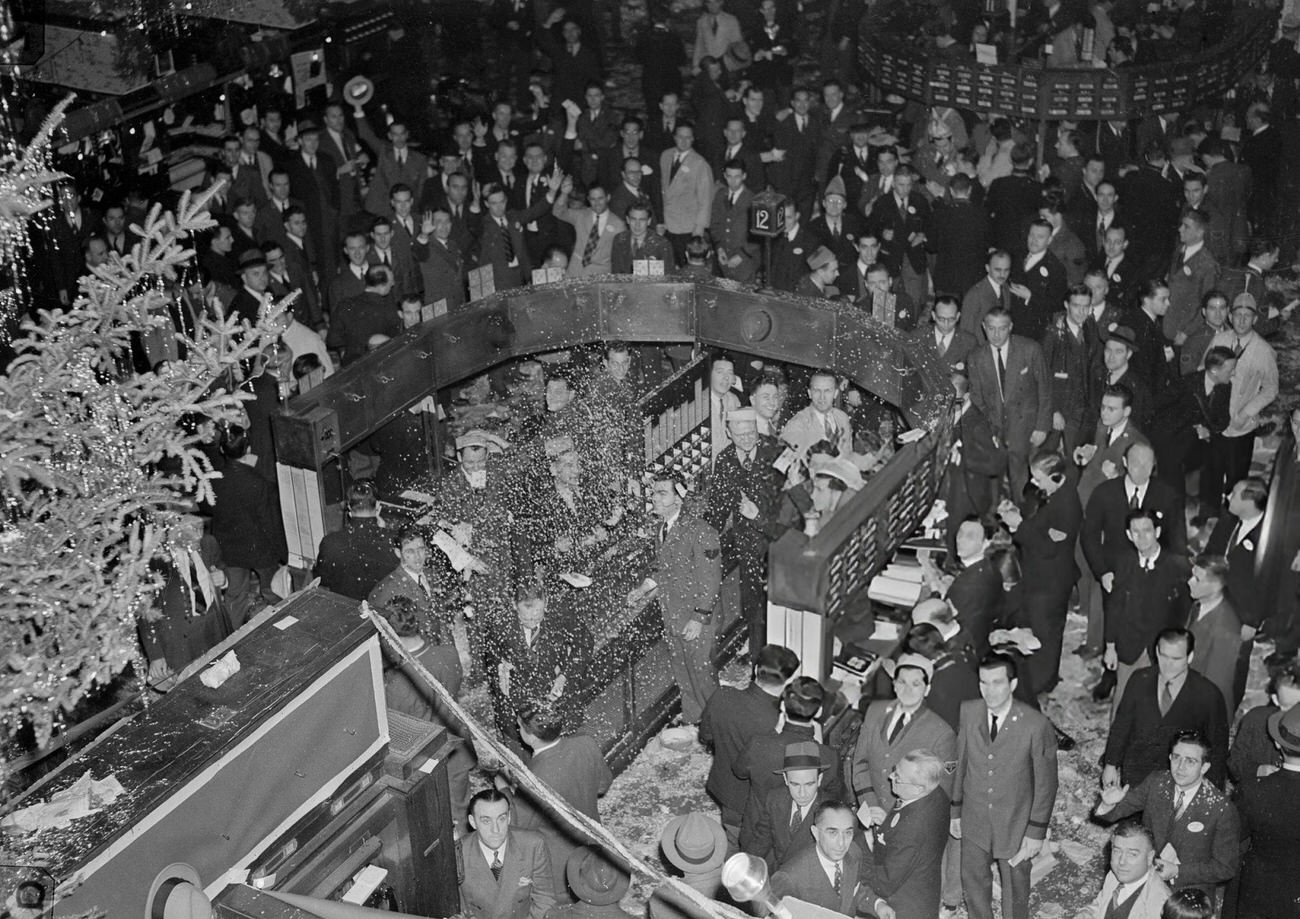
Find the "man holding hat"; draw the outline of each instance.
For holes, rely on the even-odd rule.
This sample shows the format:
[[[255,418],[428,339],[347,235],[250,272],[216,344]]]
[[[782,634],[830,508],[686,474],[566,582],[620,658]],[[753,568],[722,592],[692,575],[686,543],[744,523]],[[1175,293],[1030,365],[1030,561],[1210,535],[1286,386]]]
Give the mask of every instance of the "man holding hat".
[[[809,274],[803,276],[793,290],[796,295],[823,299],[835,299],[841,294],[833,283],[839,272],[838,261],[834,254],[824,245],[820,245],[806,260],[810,270]]]
[[[1237,919],[1270,919],[1293,914],[1300,899],[1300,875],[1295,868],[1300,862],[1300,706],[1294,706],[1286,712],[1275,712],[1267,721],[1268,733],[1282,756],[1281,768],[1268,776],[1244,783],[1240,789],[1239,807],[1244,833],[1250,840],[1240,875],[1240,894],[1237,911]]]
[[[1278,393],[1278,373],[1275,350],[1255,331],[1259,305],[1250,293],[1240,293],[1233,299],[1229,320],[1231,327],[1220,332],[1211,340],[1211,346],[1230,347],[1237,356],[1237,363],[1231,383],[1230,396],[1230,423],[1221,436],[1229,448],[1224,481],[1234,483],[1248,476],[1261,414],[1274,402]],[[1202,495],[1202,499],[1215,497]]]
[[[630,886],[630,872],[604,851],[594,846],[583,846],[574,850],[565,863],[565,875],[569,888],[578,902],[568,905],[556,906],[548,915],[550,919],[638,919],[618,905]]]
[[[812,740],[786,744],[782,766],[777,772],[783,777],[783,784],[767,793],[753,811],[751,824],[742,829],[743,851],[767,861],[770,872],[779,870],[794,853],[813,845],[813,816],[819,804],[835,799],[822,787],[823,776],[829,767],[823,762],[819,745]]]

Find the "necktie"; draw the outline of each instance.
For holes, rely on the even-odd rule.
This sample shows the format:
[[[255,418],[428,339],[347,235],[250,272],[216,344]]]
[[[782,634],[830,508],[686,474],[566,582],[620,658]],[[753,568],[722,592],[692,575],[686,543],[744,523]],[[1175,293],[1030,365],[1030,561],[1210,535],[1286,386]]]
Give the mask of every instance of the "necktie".
[[[496,882],[500,883],[502,868],[502,863],[500,851],[499,849],[494,852],[494,859],[491,865],[491,870]]]
[[[599,217],[593,223],[583,251],[582,260],[583,267],[589,266],[594,256],[599,241],[600,233]]]
[[[711,28],[712,33],[715,37],[717,34],[719,29],[719,25],[717,17],[711,17],[712,21]]]
[[[898,737],[901,733],[906,723],[907,719],[901,712],[895,720],[893,725],[890,730],[887,740],[891,745]]]
[[[1002,353],[1002,348],[995,349],[996,359],[996,366],[999,384],[999,392],[1004,402],[1005,400],[1006,368]]]
[[[498,222],[502,232],[504,253],[507,263],[511,262],[515,260],[515,254],[509,226],[506,220],[503,218]]]
[[[1228,545],[1229,550],[1236,547],[1238,543],[1241,526],[1239,521],[1234,527],[1229,538]]]
[[[405,157],[405,153],[402,149],[396,152],[396,161],[399,166],[404,165]]]
[[[682,164],[683,156],[679,153],[675,158],[670,173],[670,182],[675,179],[676,175],[677,175]]]
[[[1166,715],[1172,706],[1173,702],[1173,696],[1170,681],[1165,681],[1162,687],[1159,702],[1159,709],[1162,716]]]
[[[659,542],[661,546],[664,543],[668,534],[668,526],[666,522],[661,525],[659,536]]]
[[[797,832],[802,822],[801,810],[797,804],[793,806],[790,821],[790,832],[793,834]]]
[[[836,894],[839,895],[842,893],[842,884],[843,880],[841,863],[837,862],[835,868],[835,872],[833,882],[833,886]]]
[[[389,256],[388,252],[384,250],[380,250],[379,256],[381,264],[387,266],[389,263]]]
[[[1179,788],[1176,793],[1174,805],[1174,813],[1175,817],[1181,816],[1184,807],[1186,803],[1184,790]]]
[[[999,717],[996,715],[991,715],[990,734],[990,740],[994,742],[997,738]]]
[[[940,356],[944,356],[950,345],[950,338],[947,336],[941,335],[938,342],[938,348]]]
[[[741,465],[744,471],[749,472],[752,466],[752,454],[746,453],[741,460]]]
[[[826,439],[835,444],[837,440],[837,429],[831,416],[829,413],[824,416],[824,427]]]
[[[831,226],[831,233],[834,238],[838,239],[840,234],[840,224],[838,220],[833,220]]]
[[[1134,490],[1131,495],[1129,501],[1129,510],[1136,510],[1140,508],[1140,503],[1138,491]]]
[[[1244,350],[1239,336],[1235,338],[1233,349],[1235,355],[1239,358]]]
[[[800,115],[796,117],[796,121],[798,133],[802,134],[805,129],[805,116]]]
[[[1104,247],[1106,229],[1107,228],[1105,215],[1099,215],[1097,225],[1097,246],[1099,250]]]
[[[525,630],[525,637],[526,647],[531,648],[535,639],[536,633],[536,628],[529,628]]]
[[[308,163],[309,169],[314,171],[316,168],[316,158],[313,156],[309,156]]]

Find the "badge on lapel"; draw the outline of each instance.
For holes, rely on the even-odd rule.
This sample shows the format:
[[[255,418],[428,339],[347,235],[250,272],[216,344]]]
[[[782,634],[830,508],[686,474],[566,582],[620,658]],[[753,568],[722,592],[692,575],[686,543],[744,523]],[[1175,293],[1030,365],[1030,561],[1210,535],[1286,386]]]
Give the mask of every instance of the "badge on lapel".
[[[1242,545],[1249,551],[1254,551],[1254,544],[1250,539],[1246,539],[1242,541]]]
[[[1193,274],[1190,265],[1184,265],[1183,270],[1184,274],[1189,277]]]
[[[1048,275],[1048,269],[1044,266],[1040,266],[1039,272],[1042,277],[1046,278]]]
[[[1204,824],[1199,821],[1193,821],[1188,826],[1188,831],[1194,833],[1201,833],[1205,828]]]

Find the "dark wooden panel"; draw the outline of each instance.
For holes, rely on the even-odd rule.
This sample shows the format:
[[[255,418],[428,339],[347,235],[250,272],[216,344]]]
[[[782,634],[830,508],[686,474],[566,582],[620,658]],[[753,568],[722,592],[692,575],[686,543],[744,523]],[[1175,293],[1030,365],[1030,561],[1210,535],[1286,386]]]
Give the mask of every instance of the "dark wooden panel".
[[[602,338],[599,310],[594,296],[587,295],[587,290],[558,285],[541,287],[530,291],[525,295],[509,296],[509,313],[514,329],[511,349],[516,356],[563,349]]]
[[[599,289],[599,305],[602,326],[606,340],[681,342],[694,340],[695,335],[695,289],[692,283],[640,280],[602,284]]]
[[[833,345],[836,335],[838,310],[834,306],[809,299],[770,293],[702,286],[697,292],[697,319],[698,337],[701,342],[747,353],[817,367],[828,365],[833,359]]]

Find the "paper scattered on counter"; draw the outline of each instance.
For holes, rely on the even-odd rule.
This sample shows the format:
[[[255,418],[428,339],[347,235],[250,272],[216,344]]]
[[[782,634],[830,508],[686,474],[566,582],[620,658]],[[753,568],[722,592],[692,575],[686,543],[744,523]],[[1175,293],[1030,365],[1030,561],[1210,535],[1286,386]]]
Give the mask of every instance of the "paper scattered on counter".
[[[71,825],[72,821],[91,815],[114,802],[125,791],[113,774],[102,780],[95,780],[92,774],[86,773],[68,788],[56,793],[46,802],[34,804],[16,811],[5,818],[4,824],[27,832],[48,829],[60,829]]]
[[[204,685],[214,689],[218,688],[231,676],[240,670],[240,664],[233,650],[212,663],[200,673],[200,680]]]

